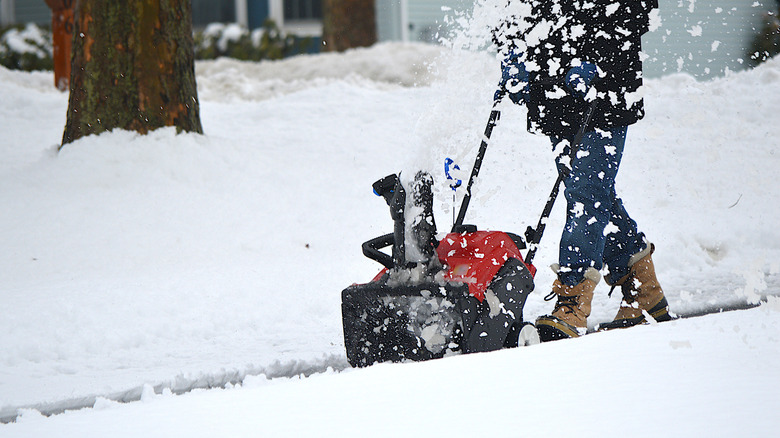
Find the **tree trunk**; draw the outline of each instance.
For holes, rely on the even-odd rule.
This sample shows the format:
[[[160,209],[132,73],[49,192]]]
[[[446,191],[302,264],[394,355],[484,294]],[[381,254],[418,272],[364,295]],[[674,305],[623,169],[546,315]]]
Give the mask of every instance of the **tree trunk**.
[[[375,0],[323,0],[323,50],[328,51],[343,51],[350,48],[370,46],[377,42],[375,9]]]
[[[78,0],[74,11],[75,19],[69,104],[66,125],[62,142],[63,146],[81,137],[118,128],[136,131],[143,134],[160,127],[176,126],[178,130],[202,133],[195,77],[190,0],[134,0],[122,1]]]

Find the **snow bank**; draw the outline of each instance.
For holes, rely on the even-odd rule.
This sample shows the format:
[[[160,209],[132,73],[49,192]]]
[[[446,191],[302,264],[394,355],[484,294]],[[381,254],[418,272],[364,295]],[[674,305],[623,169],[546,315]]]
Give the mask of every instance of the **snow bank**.
[[[230,102],[237,100],[258,101],[282,96],[311,88],[320,87],[337,82],[344,82],[361,86],[386,90],[398,87],[426,86],[431,83],[433,76],[429,71],[430,65],[442,51],[441,47],[425,44],[382,43],[370,48],[351,49],[343,53],[326,53],[314,55],[302,55],[277,61],[266,61],[259,63],[223,58],[213,61],[199,61],[195,64],[200,99],[206,101]]]
[[[6,47],[10,51],[22,54],[30,54],[41,58],[50,57],[52,54],[52,45],[49,32],[45,32],[33,23],[28,23],[22,30],[11,29],[2,35],[2,39],[0,39],[0,52],[6,52]]]

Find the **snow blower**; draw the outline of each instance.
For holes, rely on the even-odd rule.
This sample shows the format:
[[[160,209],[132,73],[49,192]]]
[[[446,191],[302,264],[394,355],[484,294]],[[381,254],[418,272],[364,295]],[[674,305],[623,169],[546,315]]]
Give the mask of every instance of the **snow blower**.
[[[392,174],[373,183],[374,193],[384,198],[389,207],[394,226],[394,232],[367,241],[362,245],[363,255],[385,266],[370,283],[352,285],[342,291],[342,312],[344,340],[348,361],[354,367],[364,367],[380,362],[422,361],[460,353],[486,352],[506,348],[539,343],[539,336],[534,326],[523,320],[523,309],[528,295],[533,291],[536,268],[531,264],[564,175],[559,175],[536,228],[528,227],[524,238],[509,232],[478,230],[476,226],[463,224],[470,201],[472,186],[479,172],[492,131],[501,115],[496,108],[500,98],[494,103],[457,217],[450,232],[439,241],[433,214],[432,176],[420,171],[404,186],[399,175]],[[589,108],[573,145],[579,144],[596,104]],[[524,259],[520,251],[526,248],[526,240],[530,249]],[[379,250],[392,246],[391,255]],[[572,157],[577,147],[572,147]]]

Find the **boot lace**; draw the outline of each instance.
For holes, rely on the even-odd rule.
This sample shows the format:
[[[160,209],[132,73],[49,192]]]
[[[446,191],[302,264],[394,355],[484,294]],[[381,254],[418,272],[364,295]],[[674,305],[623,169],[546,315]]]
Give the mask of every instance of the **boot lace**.
[[[631,286],[633,284],[635,276],[634,270],[632,269],[622,282],[613,284],[608,294],[610,298],[612,294],[616,287],[620,286],[624,301],[629,304],[630,304],[637,299],[631,292],[632,289]]]
[[[565,313],[574,313],[574,309],[578,306],[577,296],[568,296],[558,295],[554,292],[550,292],[547,296],[543,297],[545,301],[550,301],[557,297],[557,301],[554,308],[553,312],[556,312],[562,308]]]

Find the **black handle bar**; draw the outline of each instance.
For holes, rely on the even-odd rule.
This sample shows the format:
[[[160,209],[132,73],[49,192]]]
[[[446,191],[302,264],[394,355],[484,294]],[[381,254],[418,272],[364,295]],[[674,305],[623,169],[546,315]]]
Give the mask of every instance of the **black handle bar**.
[[[393,245],[395,241],[395,237],[394,233],[390,233],[375,238],[365,242],[362,245],[363,254],[367,257],[378,262],[387,268],[391,270],[394,266],[393,257],[380,251],[379,249]]]

